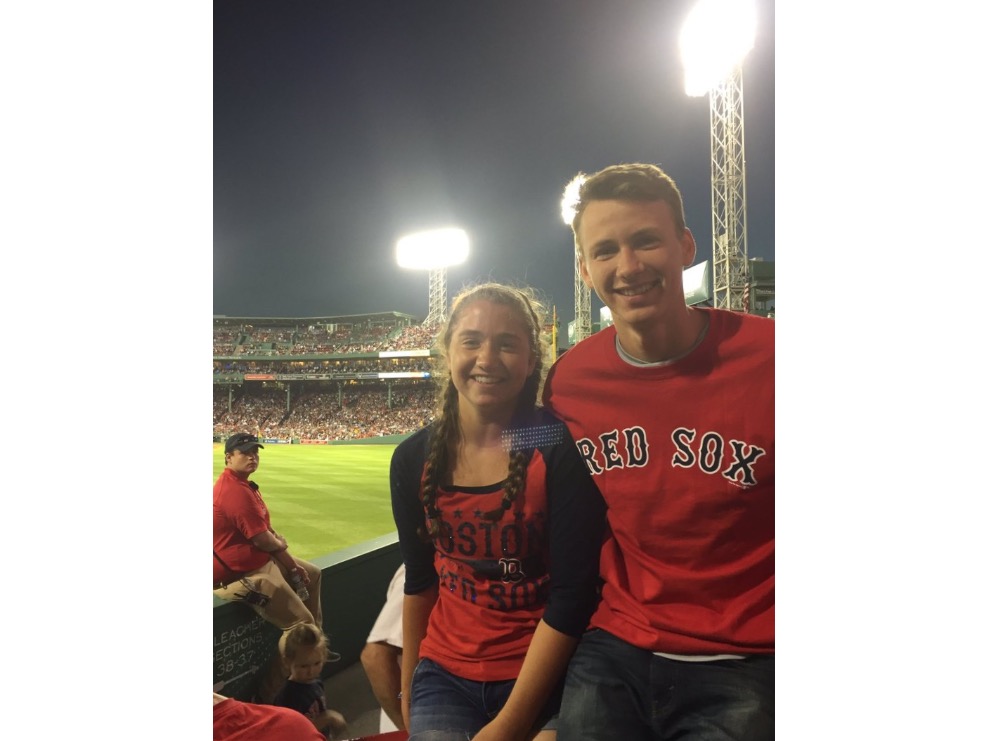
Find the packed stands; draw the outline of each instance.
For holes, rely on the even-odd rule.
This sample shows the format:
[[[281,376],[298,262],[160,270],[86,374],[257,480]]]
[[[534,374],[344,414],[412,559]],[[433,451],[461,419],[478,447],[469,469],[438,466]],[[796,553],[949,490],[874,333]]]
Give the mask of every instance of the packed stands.
[[[214,317],[213,342],[213,432],[218,440],[237,430],[252,431],[264,438],[313,441],[346,440],[412,433],[434,415],[436,382],[433,376],[435,328],[423,326],[417,318],[391,311],[379,314],[316,318],[240,318]]]

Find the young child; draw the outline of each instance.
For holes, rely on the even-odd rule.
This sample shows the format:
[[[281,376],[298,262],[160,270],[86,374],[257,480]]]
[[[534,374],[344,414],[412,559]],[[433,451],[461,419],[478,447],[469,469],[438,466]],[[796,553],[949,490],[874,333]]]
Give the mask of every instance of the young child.
[[[279,652],[284,665],[289,673],[289,677],[272,704],[292,709],[305,715],[318,730],[328,734],[330,738],[337,736],[348,727],[341,713],[327,709],[324,686],[319,677],[328,656],[328,639],[314,623],[300,623],[282,634],[279,643]]]

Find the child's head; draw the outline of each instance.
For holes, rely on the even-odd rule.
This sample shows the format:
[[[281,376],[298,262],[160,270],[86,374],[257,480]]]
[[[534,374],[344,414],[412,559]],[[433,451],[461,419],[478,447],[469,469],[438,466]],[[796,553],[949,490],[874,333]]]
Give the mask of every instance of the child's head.
[[[282,634],[279,643],[279,652],[291,680],[303,683],[311,682],[319,677],[328,654],[328,640],[324,633],[313,623],[301,623]]]

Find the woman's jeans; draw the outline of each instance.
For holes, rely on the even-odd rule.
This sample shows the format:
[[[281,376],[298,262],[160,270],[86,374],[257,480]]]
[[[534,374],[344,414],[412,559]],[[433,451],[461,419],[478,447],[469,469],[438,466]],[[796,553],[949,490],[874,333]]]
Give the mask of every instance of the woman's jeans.
[[[421,658],[413,675],[409,721],[410,741],[467,741],[498,714],[509,697],[516,680],[483,682],[464,679],[455,676],[430,659]],[[536,728],[540,727],[544,721],[551,720],[552,724],[544,726],[553,728],[562,684],[556,689],[543,711]]]

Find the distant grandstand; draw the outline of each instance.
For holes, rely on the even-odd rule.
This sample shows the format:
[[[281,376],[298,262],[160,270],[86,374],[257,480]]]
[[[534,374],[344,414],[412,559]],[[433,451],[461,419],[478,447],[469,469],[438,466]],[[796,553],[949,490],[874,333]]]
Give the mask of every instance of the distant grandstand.
[[[236,431],[250,431],[269,441],[307,444],[407,434],[426,424],[434,414],[436,382],[431,376],[436,327],[424,327],[420,318],[394,311],[373,314],[302,318],[213,316],[213,436],[217,442]]]

